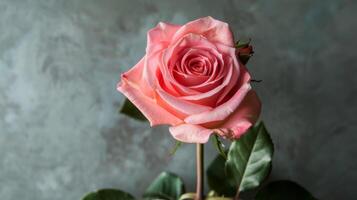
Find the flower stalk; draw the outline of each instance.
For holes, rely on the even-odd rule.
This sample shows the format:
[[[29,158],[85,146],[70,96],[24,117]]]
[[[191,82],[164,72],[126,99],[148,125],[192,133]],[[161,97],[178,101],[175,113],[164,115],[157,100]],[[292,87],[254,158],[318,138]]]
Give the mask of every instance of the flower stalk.
[[[204,156],[204,144],[197,143],[196,146],[196,196],[195,200],[203,200],[204,185],[204,177],[203,173],[204,169],[204,160],[203,162]]]

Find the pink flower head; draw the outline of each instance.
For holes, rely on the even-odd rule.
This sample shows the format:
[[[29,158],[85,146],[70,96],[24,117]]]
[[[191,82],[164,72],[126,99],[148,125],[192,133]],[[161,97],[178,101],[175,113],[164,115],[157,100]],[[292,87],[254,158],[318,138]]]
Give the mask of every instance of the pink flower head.
[[[250,75],[246,68],[237,58],[232,33],[227,23],[222,22],[211,17],[205,17],[190,22],[184,25],[177,25],[160,22],[156,27],[148,31],[146,54],[135,66],[121,76],[121,80],[116,88],[125,95],[147,118],[152,126],[162,124],[170,125],[170,132],[174,138],[180,141],[190,143],[206,143],[212,133],[216,133],[223,137],[234,139],[238,138],[250,128],[259,117],[261,106],[259,99],[250,86]]]

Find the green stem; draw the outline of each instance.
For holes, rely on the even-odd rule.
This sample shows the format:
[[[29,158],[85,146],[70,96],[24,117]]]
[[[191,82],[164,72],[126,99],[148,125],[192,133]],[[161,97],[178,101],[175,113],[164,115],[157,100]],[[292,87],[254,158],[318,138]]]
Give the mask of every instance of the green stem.
[[[203,162],[204,156],[204,144],[197,143],[196,146],[196,185],[196,196],[195,200],[203,200],[204,180],[203,170],[204,166],[204,160]]]

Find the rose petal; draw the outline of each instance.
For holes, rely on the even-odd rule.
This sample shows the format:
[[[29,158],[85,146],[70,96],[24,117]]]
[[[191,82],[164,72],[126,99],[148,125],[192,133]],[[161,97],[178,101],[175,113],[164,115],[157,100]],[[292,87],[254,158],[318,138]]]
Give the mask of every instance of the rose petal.
[[[173,126],[169,128],[169,130],[171,134],[176,140],[187,143],[206,143],[208,140],[213,131],[211,130],[198,125],[186,124],[180,124],[182,125]]]
[[[146,53],[149,54],[156,52],[165,48],[169,45],[172,40],[173,35],[174,35],[181,26],[182,25],[168,24],[170,23],[159,22],[157,26],[149,30],[147,34],[147,44]]]
[[[212,110],[212,108],[207,106],[195,104],[185,101],[179,99],[169,94],[164,91],[158,89],[156,90],[161,99],[168,105],[165,106],[168,106],[185,115],[191,115],[204,112],[211,110]]]
[[[233,47],[234,45],[233,35],[227,23],[217,20],[209,16],[207,17],[201,18],[190,22],[184,25],[175,33],[173,37],[173,41],[176,41],[181,38],[185,35],[189,33],[193,33],[199,35],[201,35],[208,39],[209,41],[217,43],[221,43],[225,45]]]
[[[161,57],[163,53],[164,52],[157,52],[150,55],[151,56],[146,55],[146,58],[144,63],[143,76],[146,81],[147,79],[147,82],[150,88],[155,88],[157,87],[166,91],[175,96],[181,96],[181,95],[177,89],[170,84],[167,84],[169,77],[163,75],[162,72],[159,67],[160,66],[162,62],[162,58]]]
[[[185,86],[192,88],[192,86],[194,86],[206,81],[209,77],[207,76],[202,76],[190,75],[184,74],[181,72],[175,71],[174,69],[173,74],[174,78],[180,83]]]
[[[226,87],[219,98],[218,97],[217,104],[215,105],[219,105],[223,102],[225,102],[231,98],[230,93],[235,89],[233,87],[241,88],[240,87],[243,85],[250,82],[251,77],[248,71],[245,66],[241,63],[239,63],[240,65],[240,74],[238,82],[232,86],[228,87]]]
[[[228,129],[233,132],[233,138],[237,139],[251,127],[257,121],[261,111],[261,103],[258,97],[255,92],[256,91],[250,90],[246,96],[243,101],[236,110],[227,120],[224,124],[221,125],[222,128],[224,128]]]
[[[138,85],[141,85],[141,90],[145,95],[153,98],[154,96],[152,88],[149,83],[148,81],[149,80],[145,78],[145,65],[147,56],[144,56],[137,64],[126,72],[122,74],[122,77],[125,77],[129,81]]]
[[[199,86],[195,85],[197,86],[191,86],[190,88],[194,89],[203,93],[207,92],[215,88],[221,84],[222,82],[223,77],[221,77],[219,78],[209,82],[205,82],[204,84],[200,84]]]
[[[224,88],[220,97],[221,98],[218,98],[216,105],[220,105],[222,101],[227,94],[231,92],[234,87],[237,87],[237,82],[240,76],[241,77],[243,75],[241,70],[240,64],[237,59],[235,53],[235,49],[224,45],[217,45],[218,49],[223,52],[227,55],[229,55],[228,58],[229,58],[233,68],[234,68],[234,72],[231,79],[230,84],[226,85],[228,86]],[[239,85],[239,86],[240,87],[242,84]]]
[[[181,120],[164,109],[156,104],[154,100],[144,95],[144,93],[140,90],[140,86],[133,84],[135,83],[130,83],[128,79],[126,77],[122,76],[122,78],[121,82],[117,85],[117,89],[125,95],[143,114],[149,121],[151,126],[162,124],[176,125],[177,124],[182,123],[182,120]]]
[[[228,116],[234,112],[243,100],[246,95],[251,88],[250,84],[245,84],[239,89],[231,99],[210,111],[205,112],[198,114],[189,116],[183,120],[187,123],[192,124],[201,124],[220,121],[225,120]]]

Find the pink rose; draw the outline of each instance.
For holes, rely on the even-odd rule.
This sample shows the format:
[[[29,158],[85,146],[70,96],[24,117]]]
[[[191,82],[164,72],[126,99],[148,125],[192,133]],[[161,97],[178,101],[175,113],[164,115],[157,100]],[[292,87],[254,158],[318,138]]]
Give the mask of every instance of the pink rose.
[[[208,16],[188,23],[184,25],[177,25],[160,22],[156,27],[148,31],[146,54],[134,67],[122,75],[117,87],[145,116],[150,122],[151,126],[162,124],[170,125],[170,132],[174,138],[180,141],[190,143],[206,143],[212,133],[216,133],[226,138],[234,139],[238,138],[250,128],[256,121],[260,113],[261,105],[256,93],[251,89],[249,73],[244,65],[237,59],[233,36],[228,24]]]

